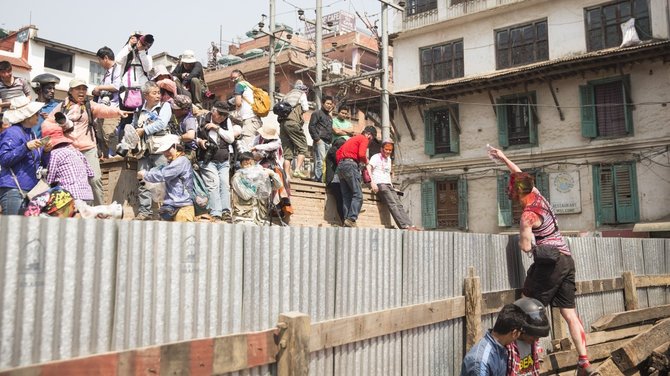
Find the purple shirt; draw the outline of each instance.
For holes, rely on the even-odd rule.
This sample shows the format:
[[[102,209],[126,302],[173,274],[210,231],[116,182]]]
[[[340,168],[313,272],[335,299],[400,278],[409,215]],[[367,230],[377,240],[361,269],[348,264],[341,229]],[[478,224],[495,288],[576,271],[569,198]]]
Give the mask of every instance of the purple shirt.
[[[61,187],[69,192],[74,199],[78,199],[86,201],[93,201],[93,195],[92,189],[88,182],[88,178],[93,177],[94,173],[84,155],[70,144],[69,145],[53,149],[50,153],[50,159],[48,167],[47,181],[50,185],[57,181]]]

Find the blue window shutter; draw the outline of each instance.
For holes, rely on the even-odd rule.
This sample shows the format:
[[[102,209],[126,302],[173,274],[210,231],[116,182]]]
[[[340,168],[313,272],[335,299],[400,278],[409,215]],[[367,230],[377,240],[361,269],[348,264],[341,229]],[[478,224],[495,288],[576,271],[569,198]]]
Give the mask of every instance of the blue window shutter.
[[[457,187],[458,189],[458,216],[459,228],[463,230],[468,230],[468,205],[467,182],[465,176],[463,176],[458,179]]]
[[[499,145],[504,148],[509,146],[508,131],[507,111],[507,107],[502,99],[498,99],[497,103],[497,107],[496,114],[497,118]]]
[[[625,76],[622,81],[623,98],[626,104],[624,109],[625,115],[625,127],[627,135],[632,135],[634,131],[633,130],[633,118],[632,114],[633,106],[630,100],[630,76]]]
[[[537,114],[537,107],[534,111],[533,107],[536,103],[536,98],[535,93],[529,94],[529,100],[527,108],[529,120],[529,141],[532,146],[538,146],[538,136],[537,123],[535,117],[536,112]]]
[[[431,111],[424,111],[424,150],[425,154],[430,155],[430,156],[435,155],[434,126],[433,128],[432,120],[433,116]]]
[[[459,137],[460,135],[455,124],[456,119],[452,119],[452,112],[450,112],[449,121],[450,143],[450,151],[453,153],[459,153]],[[456,115],[458,112],[454,110],[455,111],[453,111]]]
[[[597,137],[597,124],[596,117],[595,98],[594,87],[591,85],[583,85],[579,86],[580,94],[581,118],[581,122],[582,136],[586,138],[593,138]]]
[[[635,164],[622,164],[613,166],[613,174],[615,190],[616,214],[616,223],[633,223],[639,221],[639,213],[636,178]]]
[[[422,204],[421,208],[422,212],[422,226],[427,229],[433,229],[437,227],[436,212],[436,191],[435,182],[432,180],[422,181],[421,190],[421,199]]]
[[[498,225],[501,227],[508,227],[512,226],[513,222],[512,213],[512,205],[511,201],[507,196],[506,190],[509,181],[510,173],[505,173],[497,177],[497,190],[498,212]]]
[[[535,174],[535,185],[540,192],[546,199],[550,201],[550,193],[549,178],[548,174],[542,171],[540,171]]]

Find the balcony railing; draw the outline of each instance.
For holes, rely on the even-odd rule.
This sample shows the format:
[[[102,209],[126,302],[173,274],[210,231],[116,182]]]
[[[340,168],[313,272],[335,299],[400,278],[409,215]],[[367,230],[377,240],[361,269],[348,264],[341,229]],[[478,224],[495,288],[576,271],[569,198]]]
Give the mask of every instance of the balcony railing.
[[[443,0],[438,3],[438,8],[409,16],[405,15],[403,18],[403,31],[409,30],[430,25],[436,22],[452,19],[479,12],[496,8],[504,5],[522,2],[527,0],[471,0],[459,2],[451,5],[457,1]]]

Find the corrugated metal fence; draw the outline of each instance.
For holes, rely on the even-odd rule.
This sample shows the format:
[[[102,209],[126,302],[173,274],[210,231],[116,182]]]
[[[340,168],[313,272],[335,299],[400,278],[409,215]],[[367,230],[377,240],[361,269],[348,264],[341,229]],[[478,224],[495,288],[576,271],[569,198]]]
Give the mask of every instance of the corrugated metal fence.
[[[519,288],[531,260],[520,255],[513,236],[443,232],[408,232],[380,229],[250,227],[221,224],[42,219],[0,215],[0,268],[0,369],[53,360],[194,338],[273,328],[280,312],[299,311],[309,314],[314,322],[462,295],[468,266],[473,266],[485,292]],[[310,375],[457,375],[463,355],[463,319],[458,319],[322,351],[311,355]],[[570,238],[579,280],[619,277],[627,269],[639,275],[670,274],[670,239]],[[579,296],[578,309],[586,326],[603,314],[624,310],[621,291]],[[638,291],[641,307],[670,303],[669,288],[651,288]],[[243,374],[272,374],[272,367],[260,367]],[[491,327],[495,315],[485,316],[484,327]]]

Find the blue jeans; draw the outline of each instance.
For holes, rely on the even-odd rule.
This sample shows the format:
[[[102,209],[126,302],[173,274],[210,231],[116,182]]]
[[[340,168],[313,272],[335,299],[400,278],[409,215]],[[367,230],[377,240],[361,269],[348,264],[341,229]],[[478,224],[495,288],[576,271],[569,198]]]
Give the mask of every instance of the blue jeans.
[[[314,180],[316,181],[323,182],[323,164],[327,153],[331,145],[326,143],[322,140],[320,140],[313,145],[314,155]]]
[[[229,176],[230,165],[229,161],[222,162],[212,161],[204,166],[200,164],[200,171],[208,191],[209,195],[208,209],[210,210],[210,215],[220,217],[224,211],[231,211],[230,188]]]
[[[344,219],[348,219],[356,221],[362,207],[363,202],[362,187],[361,188],[362,178],[358,163],[350,159],[345,159],[340,162],[337,168],[337,173],[340,180],[340,189],[342,194]]]
[[[18,215],[24,199],[19,189],[15,188],[0,188],[0,205],[2,208],[2,215]]]
[[[139,203],[138,214],[143,214],[148,216],[152,216],[152,193],[145,186],[142,181],[138,188],[138,199]],[[138,160],[137,170],[149,170],[155,167],[159,167],[167,164],[168,162],[166,157],[162,154],[151,154],[148,156],[143,157]]]

